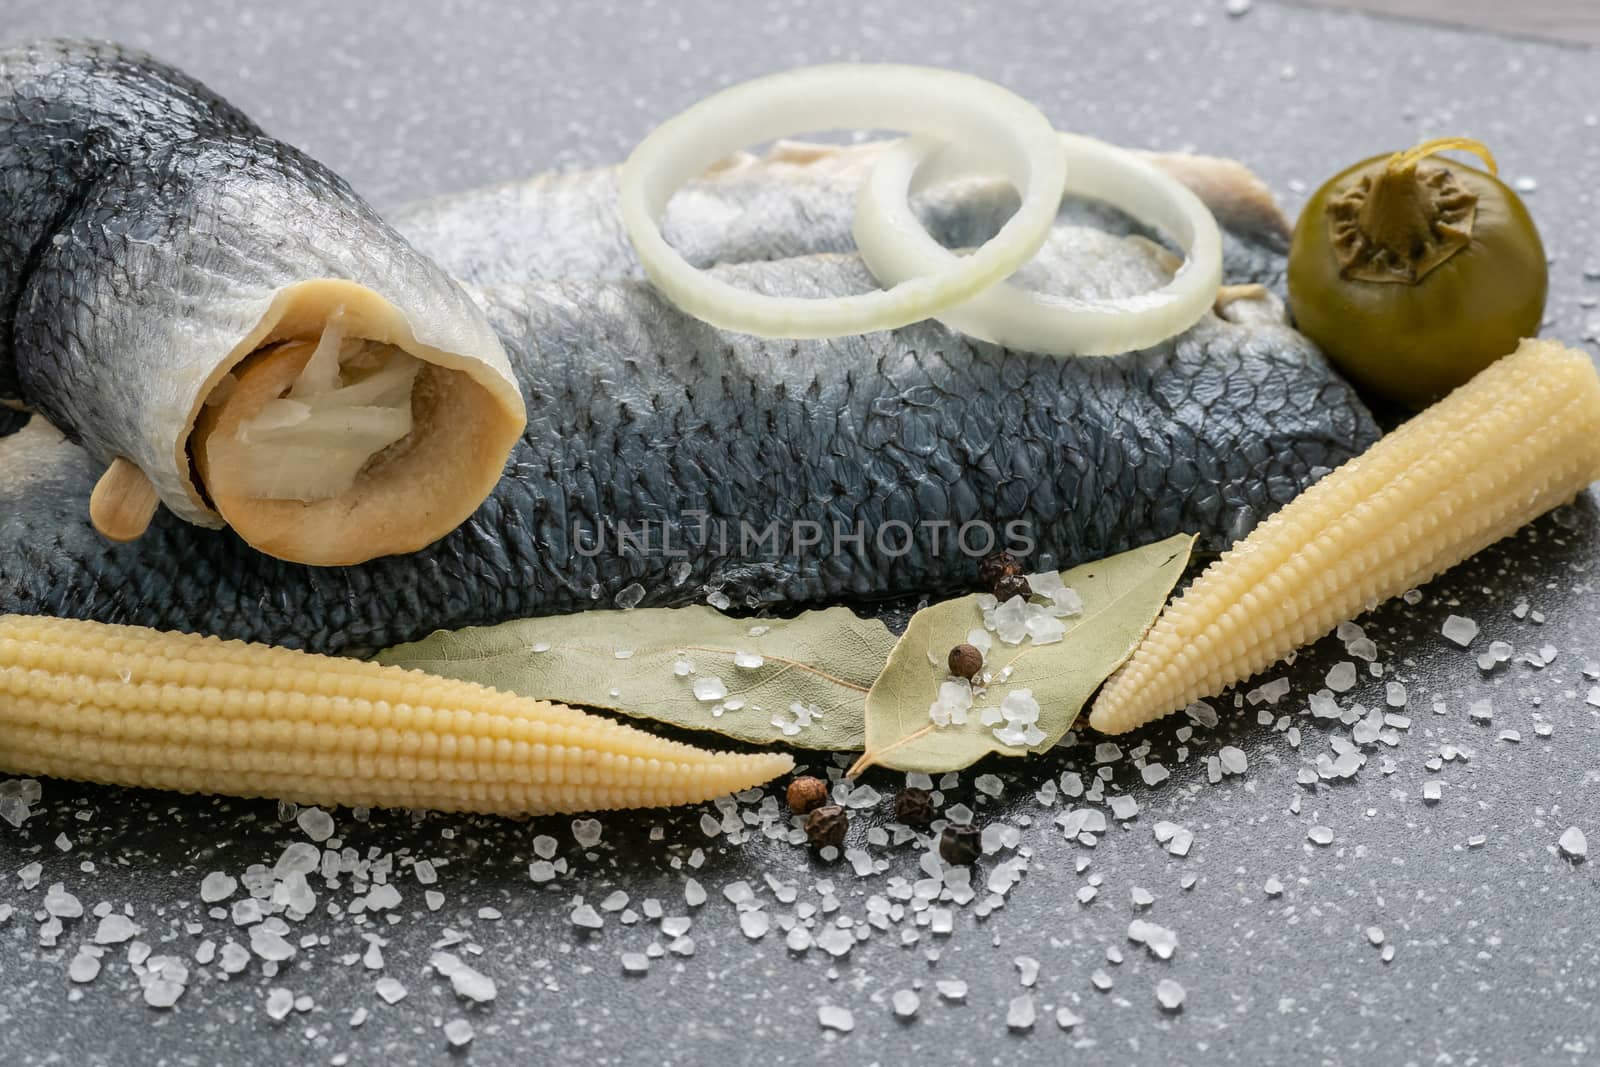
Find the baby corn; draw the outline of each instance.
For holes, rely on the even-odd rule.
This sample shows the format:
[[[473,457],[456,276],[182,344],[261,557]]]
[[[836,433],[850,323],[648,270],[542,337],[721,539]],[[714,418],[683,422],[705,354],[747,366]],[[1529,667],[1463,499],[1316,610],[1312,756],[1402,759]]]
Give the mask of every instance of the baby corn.
[[[793,761],[788,755],[710,753],[570,708],[403,669],[237,642],[59,619],[0,616],[0,771],[141,787],[276,798],[311,804],[418,808],[503,814],[532,814],[685,804],[739,791],[789,771]]]
[[[1089,722],[1104,733],[1124,733],[1244,680],[1344,621],[1437,575],[1575,495],[1600,476],[1600,380],[1588,356],[1550,341],[1529,342],[1311,487],[1211,565],[1160,617],[1122,669],[1109,680],[1093,707]]]

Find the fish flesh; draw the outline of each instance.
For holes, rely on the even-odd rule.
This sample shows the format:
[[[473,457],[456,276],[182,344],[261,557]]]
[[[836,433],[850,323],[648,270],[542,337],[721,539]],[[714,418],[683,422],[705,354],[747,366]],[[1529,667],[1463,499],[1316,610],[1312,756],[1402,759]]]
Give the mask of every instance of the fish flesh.
[[[0,401],[35,409],[103,466],[135,471],[176,517],[204,526],[229,524],[262,549],[309,562],[352,562],[375,550],[402,551],[428,544],[470,515],[496,482],[522,426],[522,400],[504,349],[473,301],[448,274],[409,245],[338,177],[294,148],[275,140],[203,85],[142,53],[92,41],[46,41],[0,51],[0,164],[7,190],[0,202]],[[315,342],[334,319],[342,336],[381,344],[413,362],[411,384],[391,422],[407,433],[350,460],[368,464],[323,498],[275,499],[239,490],[200,445],[229,443],[215,435],[198,440],[208,411],[226,411],[239,372],[281,358],[291,342]],[[301,443],[319,428],[309,403]]]
[[[643,280],[569,277],[490,287],[477,294],[522,381],[529,422],[503,481],[468,523],[424,551],[347,568],[310,568],[255,554],[228,531],[207,531],[161,516],[140,543],[116,546],[96,536],[80,516],[96,466],[41,422],[0,443],[0,612],[55,614],[249,638],[326,652],[362,653],[450,628],[619,604],[672,605],[705,600],[753,608],[952,592],[974,583],[981,538],[957,544],[962,528],[1026,536],[1031,566],[1070,566],[1186,530],[1219,549],[1378,436],[1369,412],[1308,341],[1280,321],[1209,315],[1180,338],[1124,357],[1058,360],[971,341],[934,322],[832,341],[777,341],[724,333],[676,311]],[[1166,253],[1146,240],[1063,224],[1019,281],[1048,290],[1109,297],[1150,288],[1170,276]],[[856,256],[818,254],[716,267],[725,278],[759,290],[802,295],[838,294],[873,284]]]

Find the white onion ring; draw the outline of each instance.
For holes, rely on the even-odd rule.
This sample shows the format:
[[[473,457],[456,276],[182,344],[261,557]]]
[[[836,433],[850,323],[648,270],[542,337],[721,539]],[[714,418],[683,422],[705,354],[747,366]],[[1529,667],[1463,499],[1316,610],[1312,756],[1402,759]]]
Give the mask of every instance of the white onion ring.
[[[721,328],[768,337],[821,338],[889,329],[926,319],[981,292],[1015,272],[1042,247],[1057,214],[1067,172],[1062,145],[1048,120],[1034,106],[1007,90],[971,75],[914,66],[843,64],[803,68],[746,82],[707,98],[659,126],[631,154],[620,175],[622,222],[651,281],[679,309]],[[657,224],[672,194],[715,162],[751,144],[823,129],[893,129],[932,136],[980,152],[988,172],[1004,174],[1023,193],[1021,207],[992,240],[966,257],[947,256],[936,269],[921,268],[880,292],[825,299],[768,296],[741,289],[697,270],[665,241]]]
[[[967,335],[1020,350],[1057,355],[1111,355],[1149,347],[1189,329],[1214,303],[1222,279],[1221,238],[1214,216],[1193,192],[1174,178],[1123,149],[1080,135],[1060,134],[1067,152],[1069,175],[1062,192],[1101,200],[1175,239],[1187,258],[1169,284],[1151,292],[1114,300],[1088,300],[1042,294],[1002,282],[937,316],[941,322]],[[914,216],[908,202],[913,190],[970,176],[993,176],[996,168],[962,141],[945,142],[914,136],[890,147],[872,170],[858,197],[854,233],[862,257],[880,284],[898,286],[964,259],[938,243]]]

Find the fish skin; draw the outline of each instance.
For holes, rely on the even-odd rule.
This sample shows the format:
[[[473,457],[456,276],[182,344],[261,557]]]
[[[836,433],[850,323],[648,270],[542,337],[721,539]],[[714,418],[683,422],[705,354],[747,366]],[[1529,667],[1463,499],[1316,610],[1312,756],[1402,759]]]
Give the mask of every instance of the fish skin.
[[[53,39],[0,51],[0,171],[7,180],[0,215],[0,401],[23,401],[103,464],[122,456],[139,466],[168,508],[192,523],[221,524],[193,481],[187,447],[193,417],[237,351],[298,283],[329,279],[357,283],[401,311],[418,342],[465,358],[512,401],[516,395],[503,351],[465,291],[439,267],[415,251],[339,177],[301,152],[274,139],[203,85],[146,54],[107,43]]]
[[[390,213],[390,222],[417,247],[466,284],[481,288],[558,277],[641,278],[645,276],[617,212],[620,166],[554,174],[423,200]],[[855,251],[852,224],[858,190],[888,141],[846,147],[781,141],[762,158],[743,152],[687,186],[670,201],[660,225],[664,236],[695,267]],[[1282,289],[1291,227],[1260,179],[1236,161],[1178,153],[1140,153],[1202,196],[1222,225],[1224,275],[1232,281]],[[917,192],[912,209],[933,236],[950,248],[975,247],[992,237],[1017,208],[1020,197],[1002,180],[970,179]],[[1067,196],[1057,221],[1159,240],[1160,235],[1102,202]]]
[[[810,549],[723,553],[684,535],[698,509],[734,524],[809,521],[878,530],[889,520],[1025,522],[1057,567],[1076,564],[1183,531],[1202,533],[1205,546],[1218,549],[1378,436],[1370,414],[1308,341],[1281,323],[1232,323],[1210,314],[1182,337],[1125,357],[1059,360],[970,341],[934,322],[830,341],[773,341],[720,332],[669,307],[645,281],[573,279],[488,288],[479,297],[521,377],[530,420],[504,480],[470,522],[424,552],[350,568],[311,569],[252,553],[231,534],[190,528],[163,513],[140,543],[115,546],[95,536],[81,517],[95,470],[83,455],[35,425],[0,444],[0,613],[47,613],[260,640],[329,653],[363,653],[451,628],[609,605],[632,582],[644,586],[643,605],[689,604],[716,587],[737,606],[778,606],[952,592],[972,586],[978,559],[924,537],[908,555]],[[1085,228],[1060,227],[1023,283],[1105,297],[1146,288],[1167,276],[1150,246]],[[716,268],[720,275],[760,290],[819,296],[872,284],[856,256],[820,255]],[[592,559],[575,550],[603,529],[650,520],[675,528],[684,557],[619,549],[615,538]]]

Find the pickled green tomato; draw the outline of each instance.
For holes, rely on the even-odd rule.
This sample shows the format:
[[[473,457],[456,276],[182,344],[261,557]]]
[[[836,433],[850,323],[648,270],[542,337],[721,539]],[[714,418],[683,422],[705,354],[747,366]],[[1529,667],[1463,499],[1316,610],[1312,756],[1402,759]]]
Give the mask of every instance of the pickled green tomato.
[[[1494,176],[1494,158],[1476,142],[1451,139],[1424,143],[1411,151],[1370,158],[1340,173],[1319,188],[1301,214],[1293,235],[1288,268],[1289,304],[1299,328],[1360,388],[1417,409],[1440,397],[1539,331],[1548,287],[1546,256],[1537,229],[1519,196]],[[1449,148],[1479,153],[1489,170],[1426,158]]]

